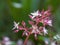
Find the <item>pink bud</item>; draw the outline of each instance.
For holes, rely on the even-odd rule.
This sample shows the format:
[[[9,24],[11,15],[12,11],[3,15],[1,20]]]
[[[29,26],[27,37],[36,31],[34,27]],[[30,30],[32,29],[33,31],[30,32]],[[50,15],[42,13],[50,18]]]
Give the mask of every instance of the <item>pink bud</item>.
[[[22,20],[22,24],[25,28],[26,25],[27,24],[23,21]]]
[[[23,30],[23,27],[21,26],[19,26],[19,30]]]
[[[44,12],[44,15],[51,15],[50,10],[48,10]]]
[[[38,13],[39,15],[40,13],[39,9],[38,11],[37,9]]]
[[[41,12],[41,14],[44,14],[44,8]]]
[[[29,16],[32,20],[32,16],[30,15]]]
[[[29,21],[28,20],[29,24],[34,25],[34,22],[33,21]]]
[[[28,32],[26,31],[24,31],[22,35],[22,36],[26,35],[24,36],[28,36]]]
[[[16,30],[14,32],[16,33],[20,30]]]

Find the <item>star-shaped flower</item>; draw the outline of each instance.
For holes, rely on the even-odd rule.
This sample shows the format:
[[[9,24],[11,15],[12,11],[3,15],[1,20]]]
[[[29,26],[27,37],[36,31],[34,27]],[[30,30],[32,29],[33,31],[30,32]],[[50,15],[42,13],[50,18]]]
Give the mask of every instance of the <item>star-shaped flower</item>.
[[[41,14],[38,10],[35,12],[30,14],[32,14],[32,19],[39,15],[40,17],[41,15]]]
[[[35,25],[32,25],[32,33],[36,33],[39,32],[38,29],[39,28]]]
[[[31,34],[32,33],[38,33],[39,35],[39,30],[37,28],[36,30],[32,30]]]
[[[18,29],[19,21],[17,24],[14,20],[14,28],[11,30]]]
[[[38,34],[41,35],[43,34],[39,31],[38,26],[34,25],[32,25],[32,29],[31,34],[34,34],[35,39],[37,39],[37,36]]]

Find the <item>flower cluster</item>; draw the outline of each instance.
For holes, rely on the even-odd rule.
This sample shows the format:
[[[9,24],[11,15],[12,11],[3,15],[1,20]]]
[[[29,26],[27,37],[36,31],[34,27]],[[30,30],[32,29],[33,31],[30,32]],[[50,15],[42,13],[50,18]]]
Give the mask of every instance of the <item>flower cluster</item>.
[[[45,25],[52,26],[52,21],[50,17],[51,15],[50,10],[45,10],[47,11],[42,10],[41,13],[38,9],[36,12],[30,14],[29,17],[32,19],[27,22],[31,25],[31,27],[27,27],[26,23],[23,21],[22,21],[21,25],[19,25],[19,21],[17,24],[14,20],[14,29],[13,27],[14,32],[19,32],[17,31],[23,30],[24,31],[22,35],[23,37],[24,35],[28,37],[32,34],[33,34],[36,39],[37,37],[37,35],[44,35],[48,34],[48,31],[45,27],[47,26]],[[42,23],[43,25],[42,26],[38,24]],[[27,39],[26,38],[26,40],[27,40]]]

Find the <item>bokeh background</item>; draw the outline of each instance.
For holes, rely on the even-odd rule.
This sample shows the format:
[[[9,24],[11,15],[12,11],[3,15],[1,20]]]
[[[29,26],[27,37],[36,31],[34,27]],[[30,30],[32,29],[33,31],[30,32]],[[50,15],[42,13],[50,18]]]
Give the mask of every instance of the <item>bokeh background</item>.
[[[14,33],[12,30],[13,26],[13,22],[16,21],[17,22],[21,22],[22,20],[26,21],[26,22],[29,27],[29,24],[27,23],[29,19],[29,16],[28,15],[32,12],[37,11],[35,10],[40,10],[41,12],[42,9],[47,10],[49,6],[50,8],[51,6],[51,10],[53,11],[51,11],[53,18],[53,28],[55,29],[52,29],[56,31],[53,31],[53,33],[58,34],[60,34],[60,0],[0,0],[0,40],[2,40],[2,37],[5,36],[9,36],[11,39],[16,41],[16,40],[20,38],[24,39],[26,38],[21,37],[22,33],[23,32]],[[34,39],[31,35],[31,39],[33,39],[34,41]],[[40,39],[43,39],[43,37],[41,38],[40,36]],[[37,40],[36,42],[38,43]],[[41,43],[42,43],[42,42],[41,41]]]

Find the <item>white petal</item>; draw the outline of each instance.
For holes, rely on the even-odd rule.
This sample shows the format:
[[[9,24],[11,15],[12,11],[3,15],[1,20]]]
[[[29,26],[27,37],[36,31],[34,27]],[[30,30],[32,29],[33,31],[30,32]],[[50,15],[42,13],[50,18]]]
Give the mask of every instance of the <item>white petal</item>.
[[[37,16],[32,16],[32,19],[36,17]]]
[[[43,31],[44,31],[44,35],[47,34],[48,34],[47,29],[46,30],[44,26]]]
[[[34,16],[38,16],[38,11],[37,11],[33,13],[30,13]]]
[[[36,37],[37,37],[37,34],[33,35]]]
[[[17,24],[14,20],[14,28],[12,30],[16,29],[17,28],[18,30],[19,21]]]
[[[28,36],[28,33],[26,33],[26,36]]]
[[[49,26],[52,26],[52,20],[50,20],[47,22]]]
[[[38,16],[43,16],[41,14]]]
[[[36,31],[39,32],[38,28]]]
[[[34,31],[33,29],[31,33],[35,33],[35,29]]]
[[[37,11],[33,13],[31,13],[33,17],[32,18],[32,19],[39,15],[40,16],[42,15],[38,13],[40,12]]]
[[[16,29],[16,28],[15,26],[12,30]]]

